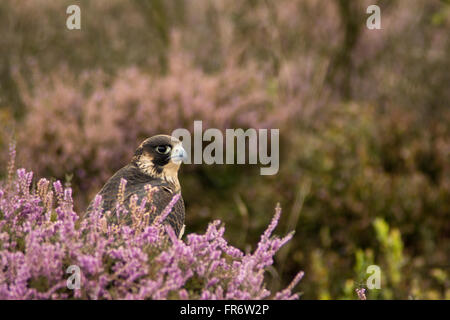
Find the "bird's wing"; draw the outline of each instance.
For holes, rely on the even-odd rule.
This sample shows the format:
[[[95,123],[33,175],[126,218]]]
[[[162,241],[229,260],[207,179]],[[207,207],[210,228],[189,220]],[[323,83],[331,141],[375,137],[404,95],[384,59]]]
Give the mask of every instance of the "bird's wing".
[[[152,187],[154,191],[152,194],[151,202],[146,204],[146,210],[149,212],[154,205],[155,211],[150,218],[150,223],[159,215],[161,214],[176,194],[171,186],[164,182],[156,180],[146,183],[127,185],[124,197],[124,204],[127,209],[133,195],[137,195],[137,205],[139,206],[142,200],[148,196],[148,192],[146,186]],[[185,209],[182,197],[180,197],[171,210],[164,222],[170,224],[178,236],[184,224]],[[116,216],[116,208],[114,207],[111,211],[112,215]],[[127,217],[126,221],[130,223],[131,221],[131,217]]]
[[[146,209],[150,211],[151,205],[154,205],[156,210],[150,220],[151,221],[163,211],[175,195],[173,186],[166,182],[159,179],[149,179],[149,177],[140,173],[134,166],[128,165],[114,174],[103,187],[99,193],[102,197],[102,206],[103,212],[110,211],[111,213],[108,223],[117,223],[117,218],[116,205],[120,182],[122,178],[127,179],[127,184],[125,188],[124,199],[124,204],[127,209],[132,196],[136,195],[138,200],[136,204],[140,205],[142,199],[147,197],[146,185],[156,188],[153,194],[151,203],[146,204]],[[183,198],[181,196],[174,206],[164,222],[170,224],[178,236],[184,224],[185,209]],[[93,201],[89,206],[86,212],[87,217],[93,208]],[[131,223],[131,217],[126,217],[126,222]]]

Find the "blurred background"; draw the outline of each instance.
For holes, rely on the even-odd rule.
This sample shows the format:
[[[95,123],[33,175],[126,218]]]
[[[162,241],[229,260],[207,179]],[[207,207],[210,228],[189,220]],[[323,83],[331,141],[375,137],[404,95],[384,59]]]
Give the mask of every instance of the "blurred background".
[[[186,165],[181,168],[180,179],[187,210],[187,232],[203,232],[210,221],[220,219],[226,223],[226,239],[243,250],[253,249],[279,201],[283,209],[282,221],[276,232],[280,235],[295,229],[295,237],[278,255],[267,281],[272,290],[287,285],[298,270],[305,270],[305,276],[298,288],[306,299],[355,299],[355,289],[364,286],[367,265],[376,264],[382,269],[381,290],[368,290],[368,299],[450,299],[450,6],[449,1],[429,0],[350,1],[282,0],[134,0],[59,1],[43,0],[24,1],[2,0],[0,6],[0,176],[5,176],[9,141],[16,138],[18,165],[34,170],[36,176],[61,179],[73,187],[77,211],[81,213],[110,175],[127,163],[140,141],[157,133],[169,134],[176,128],[192,128],[194,120],[203,120],[203,128],[280,128],[280,172],[273,176],[260,176],[259,165]],[[367,7],[375,3],[381,7],[381,30],[366,29]],[[81,9],[81,30],[68,30],[66,8],[77,3]]]

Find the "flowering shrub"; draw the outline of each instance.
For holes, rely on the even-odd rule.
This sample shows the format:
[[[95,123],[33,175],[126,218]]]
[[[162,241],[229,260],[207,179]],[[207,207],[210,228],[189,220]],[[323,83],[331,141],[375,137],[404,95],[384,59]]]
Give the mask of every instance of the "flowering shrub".
[[[277,207],[274,218],[262,236],[254,252],[245,254],[238,249],[229,245],[223,236],[224,228],[219,221],[211,222],[205,234],[188,234],[185,241],[177,238],[173,230],[156,219],[154,224],[133,228],[126,225],[107,225],[100,208],[100,196],[95,199],[93,213],[83,220],[73,210],[72,191],[57,181],[52,184],[46,179],[42,179],[32,188],[33,173],[19,168],[16,178],[11,178],[0,190],[0,299],[64,299],[68,298],[91,299],[295,299],[299,296],[291,292],[304,273],[299,273],[287,289],[273,294],[264,286],[264,269],[272,264],[275,253],[292,237],[292,233],[282,238],[270,237],[280,218],[281,209]],[[81,271],[81,289],[67,289],[68,276],[65,272],[70,265],[78,265]],[[146,216],[141,207],[131,207],[130,212],[124,212],[138,219]],[[174,198],[164,212],[169,212],[171,207],[178,199]]]
[[[64,68],[51,75],[35,72],[35,89],[24,96],[27,111],[16,137],[21,150],[19,155],[21,164],[39,175],[63,179],[65,174],[73,174],[74,184],[82,191],[81,195],[89,197],[110,176],[124,164],[128,162],[139,141],[156,134],[171,134],[175,128],[193,129],[194,120],[202,120],[205,128],[244,128],[275,127],[280,118],[288,116],[282,107],[275,108],[275,99],[268,94],[265,80],[256,68],[240,68],[234,66],[221,73],[210,75],[193,66],[180,54],[170,55],[170,73],[163,77],[155,77],[133,67],[120,70],[117,76],[111,79],[102,72],[89,71],[77,79]]]

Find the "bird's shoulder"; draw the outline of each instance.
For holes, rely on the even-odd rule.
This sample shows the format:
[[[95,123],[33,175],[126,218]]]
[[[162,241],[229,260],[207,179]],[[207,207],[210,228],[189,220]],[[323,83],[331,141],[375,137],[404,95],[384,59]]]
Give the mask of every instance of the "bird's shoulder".
[[[122,179],[126,180],[124,199],[126,202],[133,195],[137,195],[139,200],[140,200],[147,195],[147,188],[153,188],[154,192],[154,195],[162,201],[166,199],[170,199],[177,193],[175,185],[163,179],[153,177],[146,174],[139,170],[137,166],[131,163],[117,171],[107,182],[100,191],[99,193],[105,203],[113,202],[116,200],[120,185]]]
[[[123,195],[124,206],[128,208],[130,201],[133,196],[137,196],[137,204],[139,205],[141,201],[149,196],[149,189],[151,189],[151,202],[146,204],[147,209],[154,207],[156,215],[161,214],[162,210],[167,206],[176,194],[181,192],[174,184],[162,179],[149,176],[143,173],[133,164],[129,164],[116,172],[107,182],[103,187],[98,194],[102,197],[102,208],[104,212],[110,211],[113,217],[115,217],[116,208],[121,180],[124,179],[127,181]],[[179,233],[182,228],[184,223],[185,207],[183,198],[180,196],[179,200],[175,203],[167,220],[174,228],[177,234]],[[93,203],[87,208],[87,215],[92,209]]]

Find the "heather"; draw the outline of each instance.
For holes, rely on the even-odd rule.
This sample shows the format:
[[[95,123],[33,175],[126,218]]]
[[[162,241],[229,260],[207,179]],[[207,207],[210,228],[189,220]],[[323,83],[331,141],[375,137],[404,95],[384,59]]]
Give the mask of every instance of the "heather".
[[[228,244],[223,236],[225,228],[219,220],[211,222],[204,234],[188,234],[185,240],[178,239],[170,226],[163,223],[172,206],[180,198],[175,196],[164,212],[152,224],[147,223],[150,212],[145,211],[145,203],[130,205],[130,212],[126,209],[123,203],[119,203],[121,215],[132,215],[132,226],[121,223],[109,225],[106,222],[108,214],[100,210],[101,196],[95,197],[92,214],[83,219],[73,211],[72,189],[63,187],[60,181],[52,182],[43,177],[32,187],[33,173],[20,168],[9,182],[0,188],[0,239],[1,243],[0,258],[0,299],[211,299],[297,299],[299,295],[291,292],[304,273],[299,273],[287,289],[272,293],[266,287],[264,281],[264,270],[272,265],[275,253],[292,238],[292,233],[282,238],[272,236],[282,210],[277,206],[275,215],[253,252],[244,252]],[[67,288],[67,267],[77,265],[81,271],[80,288],[71,289]]]
[[[65,8],[73,2],[43,0],[17,3],[9,0],[0,3],[0,147],[0,178],[7,180],[8,145],[13,135],[17,143],[17,163],[36,175],[72,188],[74,211],[81,214],[107,178],[128,162],[139,141],[154,134],[170,132],[179,127],[192,129],[193,120],[202,120],[205,128],[280,128],[280,172],[274,176],[260,177],[257,165],[182,165],[180,180],[186,205],[186,232],[203,234],[213,220],[219,219],[227,225],[223,235],[233,247],[245,252],[255,247],[270,221],[273,204],[280,201],[284,213],[279,222],[280,234],[296,230],[295,237],[281,248],[264,279],[270,292],[277,292],[288,286],[299,270],[306,271],[300,286],[302,297],[313,299],[356,299],[364,286],[367,266],[377,264],[382,269],[382,290],[365,290],[366,299],[436,299],[449,297],[450,133],[449,89],[450,13],[448,1],[428,0],[380,0],[382,30],[366,29],[366,8],[372,1],[315,0],[243,1],[176,0],[132,1],[126,4],[118,0],[80,1],[83,29],[74,33],[64,28]]]

